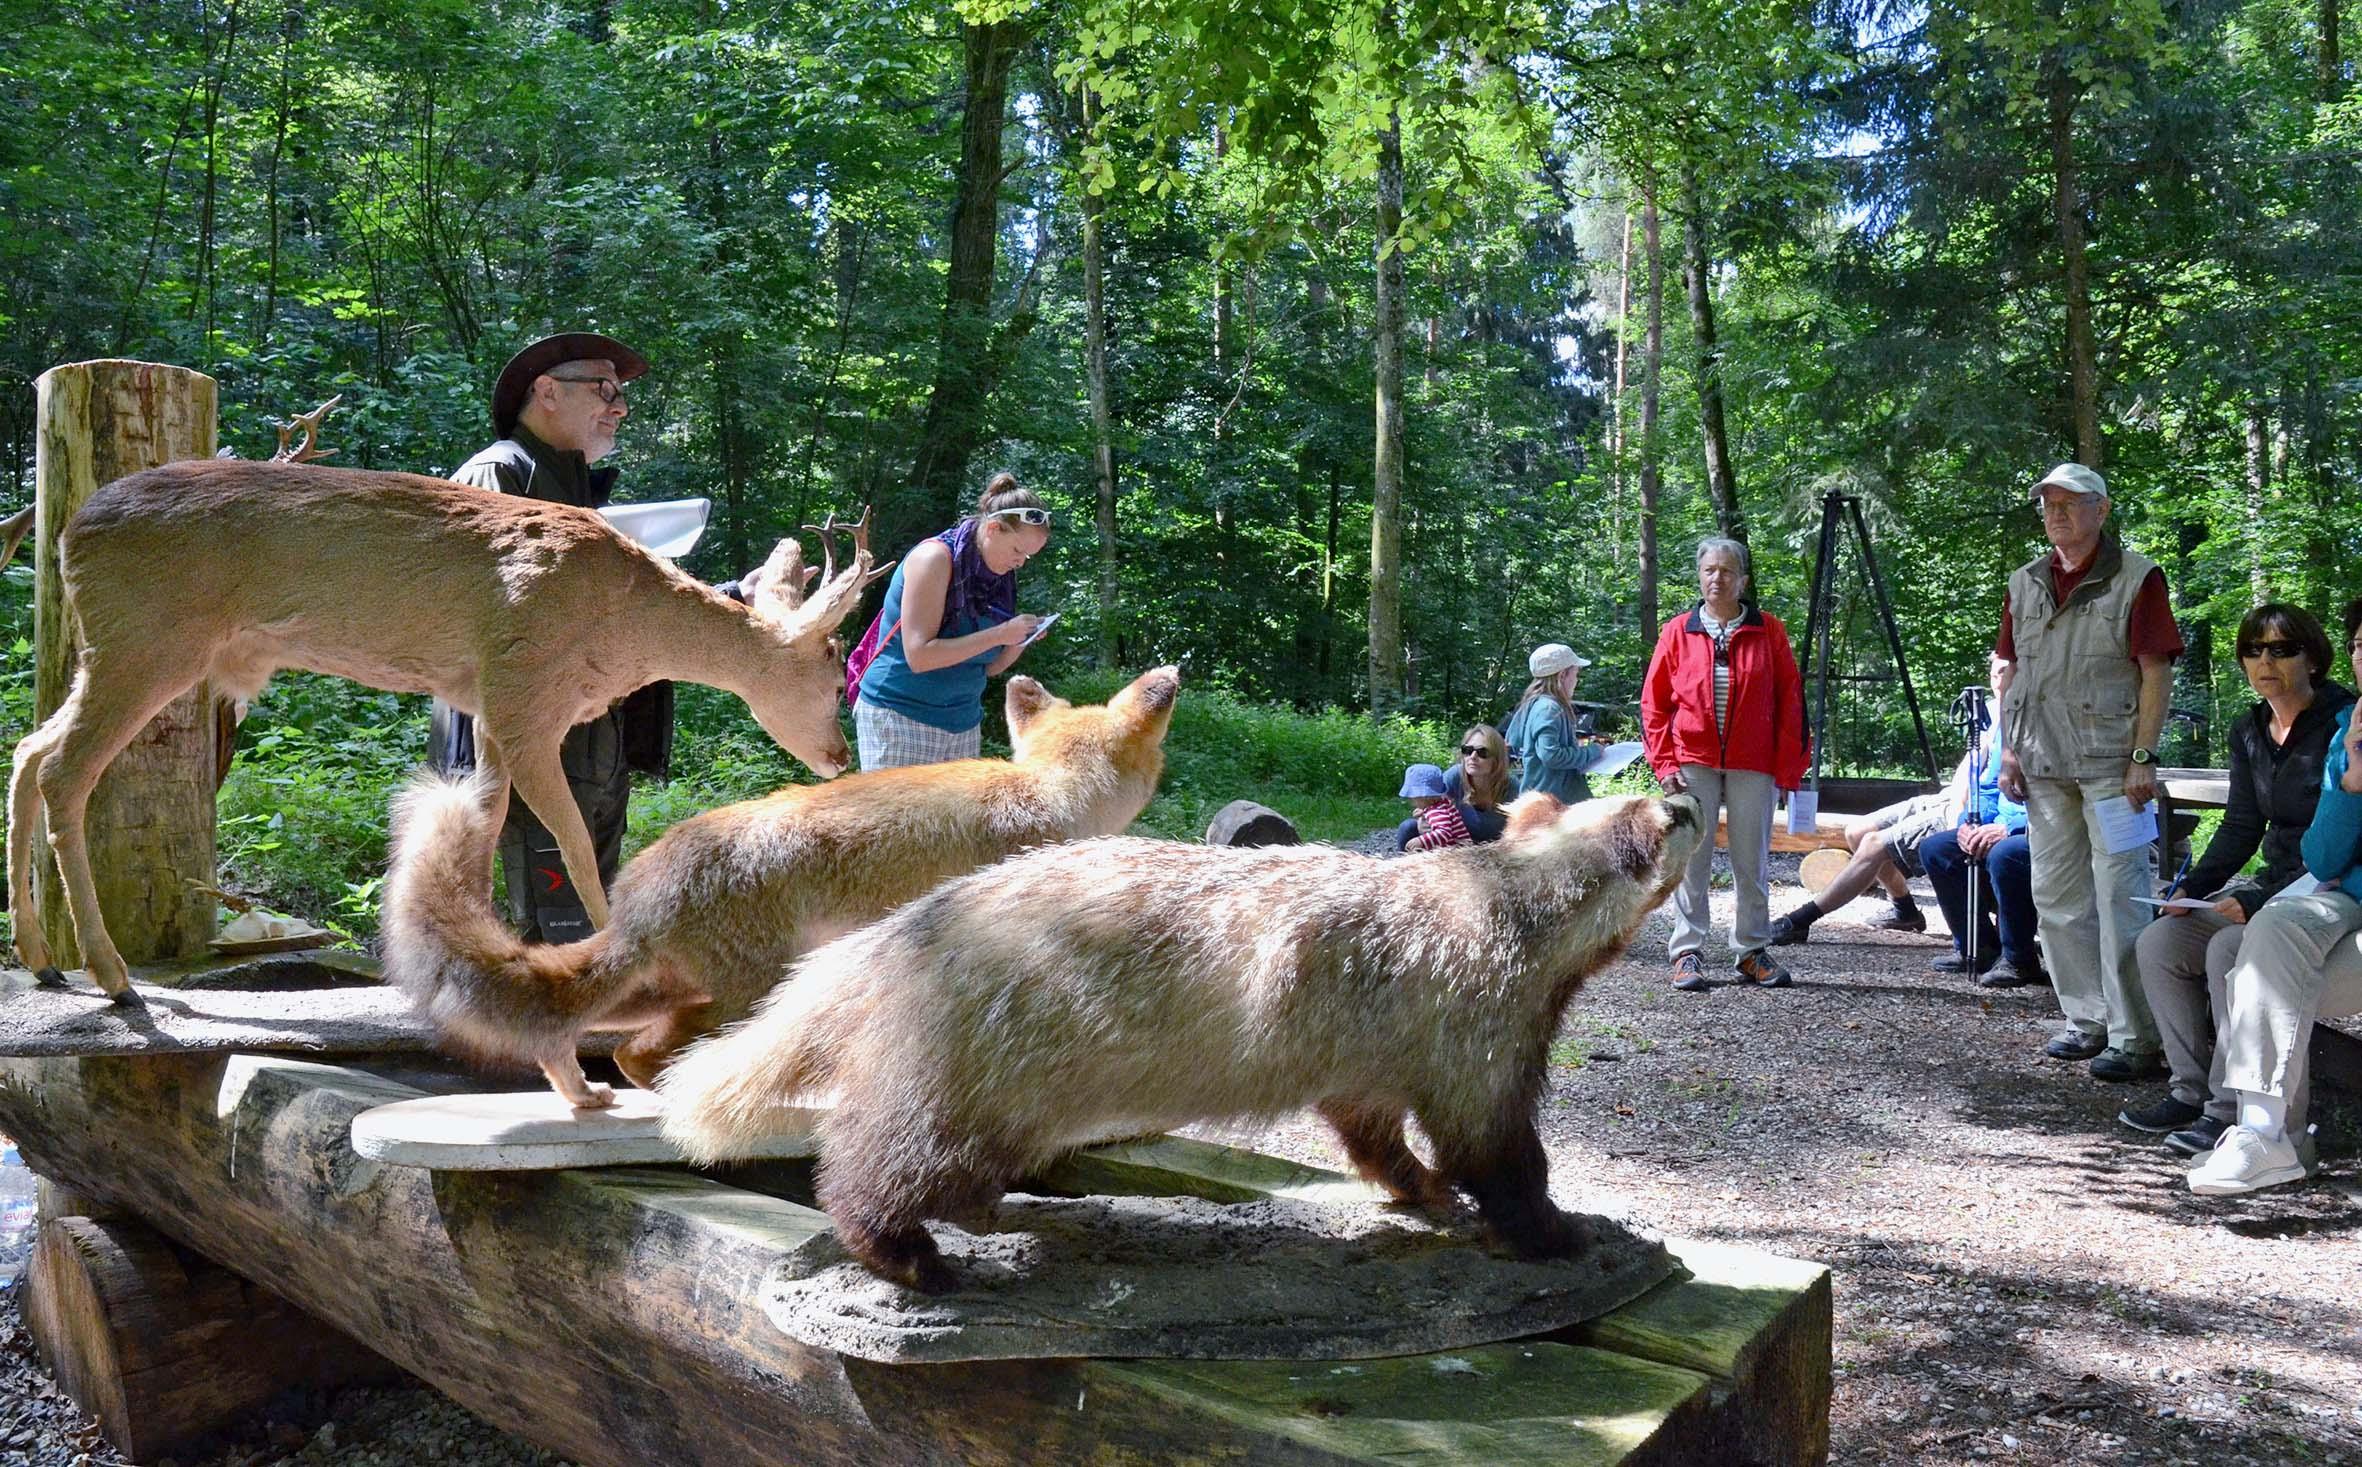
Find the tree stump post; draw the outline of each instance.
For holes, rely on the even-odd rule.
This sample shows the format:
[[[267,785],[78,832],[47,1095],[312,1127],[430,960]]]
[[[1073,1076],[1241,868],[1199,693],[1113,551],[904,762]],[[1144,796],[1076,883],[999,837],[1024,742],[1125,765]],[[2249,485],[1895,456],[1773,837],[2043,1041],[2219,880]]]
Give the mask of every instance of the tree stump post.
[[[216,883],[215,730],[210,690],[201,685],[167,707],[116,759],[93,793],[86,822],[94,877],[108,930],[127,961],[137,963],[201,956],[214,933],[214,898],[208,889]],[[57,553],[58,539],[76,511],[99,487],[131,472],[216,453],[217,387],[213,378],[184,368],[127,360],[99,360],[55,366],[36,380],[36,724],[64,702],[81,649],[67,612]],[[81,958],[55,863],[47,858],[45,831],[35,886],[37,916],[61,967],[79,967]]]

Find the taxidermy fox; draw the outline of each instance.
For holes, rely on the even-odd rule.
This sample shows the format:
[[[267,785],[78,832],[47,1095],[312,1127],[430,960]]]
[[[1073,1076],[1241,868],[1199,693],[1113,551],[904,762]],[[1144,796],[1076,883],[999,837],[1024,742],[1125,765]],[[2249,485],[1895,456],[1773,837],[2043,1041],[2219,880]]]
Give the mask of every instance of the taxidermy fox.
[[[806,597],[801,547],[784,539],[756,579],[751,608],[729,600],[623,536],[592,510],[508,496],[419,475],[273,462],[200,459],[132,474],[100,488],[80,507],[58,541],[60,576],[82,651],[65,702],[17,747],[10,793],[9,876],[19,952],[45,983],[62,981],[32,910],[33,839],[44,814],[87,971],[118,1003],[137,1003],[124,962],[104,927],[82,827],[89,797],[107,767],[159,710],[202,680],[231,700],[251,699],[280,667],[302,667],[397,692],[431,693],[478,719],[479,761],[505,801],[507,780],[553,834],[593,920],[608,915],[591,840],[558,759],[566,730],[648,683],[670,677],[737,692],[772,737],[826,779],[851,761],[836,715],[844,664],[834,633],[873,576],[864,520],[855,532],[856,562]]]
[[[1043,849],[958,879],[804,958],[747,1022],[686,1052],[661,1081],[666,1133],[700,1162],[729,1158],[772,1129],[776,1105],[834,1089],[836,1106],[821,1124],[820,1198],[848,1251],[879,1275],[933,1293],[957,1284],[922,1220],[963,1214],[1079,1143],[1215,1119],[1266,1118],[1311,1105],[1335,1128],[1356,1168],[1399,1200],[1434,1205],[1465,1189],[1495,1240],[1525,1257],[1570,1256],[1585,1240],[1579,1225],[1552,1205],[1534,1116],[1559,1018],[1587,975],[1615,957],[1678,878],[1702,831],[1698,805],[1690,797],[1601,799],[1571,807],[1538,792],[1514,802],[1502,840],[1389,862],[1320,847],[1228,849],[1118,838]],[[1415,1115],[1434,1147],[1432,1171],[1406,1145],[1404,1116]]]
[[[391,867],[384,893],[385,972],[463,1053],[537,1063],[556,1090],[579,1108],[612,1104],[608,1087],[589,1084],[575,1059],[579,1035],[596,1030],[631,1032],[615,1059],[634,1083],[649,1087],[680,1047],[723,1023],[744,1017],[796,957],[919,896],[943,880],[987,865],[1025,847],[1123,831],[1152,799],[1180,677],[1175,667],[1147,672],[1103,706],[1074,707],[1023,675],[1006,685],[1012,760],[973,759],[868,772],[706,812],[674,826],[619,873],[611,923],[588,939],[564,945],[527,944],[501,924],[488,900],[486,873],[501,817],[479,783],[423,777],[398,798]]]

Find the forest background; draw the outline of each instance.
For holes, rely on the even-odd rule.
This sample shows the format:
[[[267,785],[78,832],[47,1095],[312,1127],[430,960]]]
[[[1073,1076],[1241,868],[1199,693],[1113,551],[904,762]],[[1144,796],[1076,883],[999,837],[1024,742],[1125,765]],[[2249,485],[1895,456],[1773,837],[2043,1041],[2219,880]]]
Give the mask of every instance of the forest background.
[[[487,386],[514,348],[552,329],[603,329],[651,358],[621,438],[624,498],[712,497],[715,524],[687,567],[719,581],[807,522],[876,505],[885,555],[952,521],[991,469],[1010,467],[1060,509],[1051,549],[1024,573],[1024,606],[1065,616],[1025,669],[1083,695],[1157,662],[1182,662],[1197,715],[1176,732],[1176,780],[1150,823],[1186,834],[1223,798],[1284,786],[1321,832],[1385,816],[1395,771],[1514,701],[1532,644],[1564,639],[1594,659],[1582,693],[1628,715],[1656,623],[1692,600],[1691,546],[1716,530],[1751,543],[1760,601],[1800,638],[1825,495],[1862,502],[1941,760],[1949,695],[1982,679],[2006,573],[2040,548],[2025,486],[2062,458],[2103,469],[2127,540],[2165,564],[2186,636],[2167,762],[2214,763],[2243,693],[2228,632],[2258,599],[2294,599],[2328,618],[2355,593],[2362,413],[2362,118],[2336,0],[1992,0],[1988,3],[1068,0],[842,5],[703,0],[1,0],[0,511],[32,495],[34,378],[56,362],[126,355],[196,367],[220,379],[224,444],[265,457],[276,421],[341,393],[327,437],[342,464],[443,473],[487,441]],[[419,757],[416,704],[312,678],[282,678],[250,716],[224,805],[225,849],[366,925],[387,785]],[[1919,752],[1869,596],[1849,564],[1826,659],[1838,674],[1826,769],[1911,769]],[[649,825],[790,776],[728,698],[685,703],[681,781],[642,807]],[[27,571],[8,572],[0,731],[13,741],[31,713]]]

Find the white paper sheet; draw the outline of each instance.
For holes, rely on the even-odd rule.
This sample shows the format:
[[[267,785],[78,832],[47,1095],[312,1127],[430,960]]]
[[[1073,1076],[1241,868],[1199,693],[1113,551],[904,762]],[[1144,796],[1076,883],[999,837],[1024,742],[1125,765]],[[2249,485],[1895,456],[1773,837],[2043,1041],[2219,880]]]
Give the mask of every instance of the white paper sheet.
[[[2096,801],[2094,809],[2099,819],[2104,849],[2110,854],[2121,854],[2157,840],[2159,834],[2154,801],[2135,811],[2126,797],[2120,795]]]
[[[1610,744],[1601,752],[1599,761],[1584,772],[1589,779],[1604,779],[1625,767],[1642,753],[1644,745],[1636,740]]]
[[[2215,904],[2210,900],[2194,897],[2177,897],[2165,899],[2133,897],[2131,901],[2165,910],[2178,910],[2189,911],[2212,910]]]

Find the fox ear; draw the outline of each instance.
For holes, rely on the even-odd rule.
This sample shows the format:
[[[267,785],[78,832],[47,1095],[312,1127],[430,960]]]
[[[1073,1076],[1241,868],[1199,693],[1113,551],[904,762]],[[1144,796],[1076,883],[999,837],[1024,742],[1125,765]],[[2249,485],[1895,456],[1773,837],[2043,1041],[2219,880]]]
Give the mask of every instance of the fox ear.
[[[1168,665],[1148,672],[1119,692],[1113,702],[1147,715],[1168,714],[1176,702],[1181,673],[1177,667]]]
[[[1039,683],[1029,676],[1019,675],[1010,678],[1006,686],[1005,703],[1006,720],[1013,736],[1019,734],[1043,712],[1058,701]]]
[[[750,604],[756,615],[779,621],[802,606],[809,576],[804,566],[802,547],[796,539],[791,537],[780,540],[763,566],[742,581],[742,586],[751,581]]]

